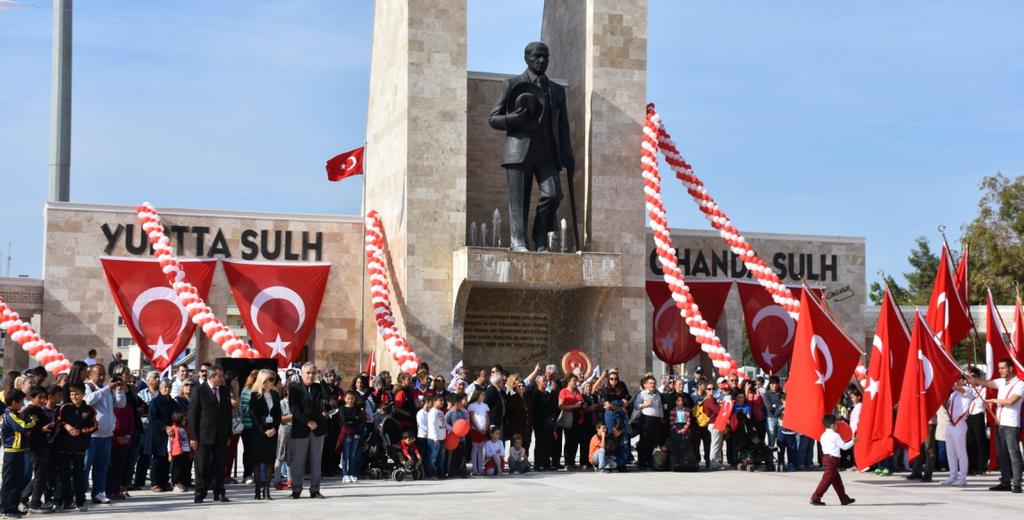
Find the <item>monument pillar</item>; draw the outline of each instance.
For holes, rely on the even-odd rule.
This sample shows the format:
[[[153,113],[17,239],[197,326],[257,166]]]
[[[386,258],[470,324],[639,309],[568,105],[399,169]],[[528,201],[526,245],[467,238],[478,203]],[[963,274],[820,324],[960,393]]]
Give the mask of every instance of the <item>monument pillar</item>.
[[[377,0],[375,7],[367,127],[366,172],[366,206],[381,213],[386,239],[386,256],[391,269],[393,309],[400,329],[417,355],[443,373],[457,361],[452,341],[453,300],[452,273],[452,251],[464,245],[466,222],[466,168],[467,142],[465,113],[467,104],[466,0]],[[394,363],[377,335],[370,310],[365,308],[367,345],[376,345],[376,357],[381,369],[394,369]]]

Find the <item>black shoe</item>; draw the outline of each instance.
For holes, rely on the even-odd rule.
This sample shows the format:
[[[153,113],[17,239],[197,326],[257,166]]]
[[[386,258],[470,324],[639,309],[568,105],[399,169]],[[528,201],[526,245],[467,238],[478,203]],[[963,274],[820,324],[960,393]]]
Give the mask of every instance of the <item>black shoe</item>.
[[[326,497],[320,493],[318,492],[310,492],[310,498],[319,499],[325,499]]]
[[[269,501],[272,500],[270,489],[271,488],[268,487],[264,488],[263,493],[264,499]]]
[[[198,497],[194,497],[194,503],[200,504],[198,503],[203,503],[204,499],[205,498]]]
[[[918,474],[909,474],[911,475],[906,475],[904,478],[907,480],[922,480],[922,476]]]
[[[263,497],[262,489],[258,488],[256,488],[254,498],[256,500],[261,500]]]
[[[217,502],[227,503],[231,501],[225,496],[227,495],[223,495],[218,498],[214,497],[214,501]]]
[[[298,499],[301,497],[300,493],[296,492],[292,492],[290,496],[290,499]]]
[[[847,501],[843,502],[841,502],[841,505],[844,506],[852,504],[856,502],[857,501],[853,498],[849,498]]]
[[[1022,487],[1020,486],[1014,486],[1012,489],[1012,493],[1016,493],[1018,494],[1022,493]]]
[[[1011,491],[1011,487],[1009,485],[999,484],[1000,485],[993,486],[989,488],[987,488],[991,491]]]
[[[932,482],[932,477],[930,476],[923,476],[920,480],[925,483]]]
[[[823,502],[819,500],[820,501],[816,501],[812,500],[811,502],[810,500],[810,504],[816,506],[824,506],[827,505]]]

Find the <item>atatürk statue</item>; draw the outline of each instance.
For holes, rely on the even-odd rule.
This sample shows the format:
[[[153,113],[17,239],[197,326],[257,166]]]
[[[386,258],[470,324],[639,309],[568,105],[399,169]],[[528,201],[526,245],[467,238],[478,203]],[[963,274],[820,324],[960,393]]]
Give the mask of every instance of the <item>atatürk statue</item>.
[[[566,106],[565,88],[549,80],[545,74],[549,61],[549,51],[546,43],[534,42],[526,46],[524,56],[528,70],[520,75],[505,81],[501,94],[488,119],[492,128],[508,132],[502,147],[502,166],[507,169],[511,242],[512,251],[527,251],[526,226],[533,180],[535,176],[541,193],[531,234],[536,251],[547,251],[547,233],[556,230],[556,215],[562,195],[560,172],[564,166],[571,176],[575,165],[571,145]]]

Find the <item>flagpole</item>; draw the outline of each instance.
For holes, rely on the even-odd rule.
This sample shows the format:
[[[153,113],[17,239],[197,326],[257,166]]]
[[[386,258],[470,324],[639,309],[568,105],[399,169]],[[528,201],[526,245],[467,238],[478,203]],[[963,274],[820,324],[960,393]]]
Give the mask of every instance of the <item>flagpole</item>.
[[[968,366],[976,366],[976,353],[977,347],[980,342],[980,335],[978,331],[972,315],[969,300],[969,294],[965,289],[965,293],[969,301],[962,302],[965,308],[971,327],[973,334],[970,338],[971,340],[971,360]],[[945,232],[946,226],[941,224],[938,229],[943,241],[943,244],[948,252],[950,250]],[[965,285],[967,285],[967,281],[969,277],[969,266],[967,266],[967,271],[965,274]],[[952,258],[948,256],[949,265],[947,265],[947,269],[952,267]]]
[[[362,224],[362,232],[360,236],[361,245],[360,250],[361,265],[360,274],[359,341],[359,361],[356,368],[358,373],[363,366],[365,347],[365,316],[366,308],[365,304],[366,288],[366,256],[363,241],[365,241],[366,231],[366,185],[368,173],[365,159],[367,156],[365,148],[367,143],[364,140],[363,165],[363,176],[361,190],[360,220]]]

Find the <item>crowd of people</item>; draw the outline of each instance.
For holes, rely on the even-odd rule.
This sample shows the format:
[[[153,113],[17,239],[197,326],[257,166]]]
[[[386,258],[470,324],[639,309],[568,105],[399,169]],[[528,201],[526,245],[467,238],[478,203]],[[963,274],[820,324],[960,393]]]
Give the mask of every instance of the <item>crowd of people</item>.
[[[240,375],[205,362],[194,371],[182,364],[168,380],[154,370],[138,378],[121,359],[104,366],[91,357],[51,380],[41,368],[6,374],[0,399],[4,406],[3,433],[4,458],[0,506],[5,516],[73,510],[128,499],[133,491],[146,488],[156,493],[192,491],[194,501],[228,502],[225,484],[250,484],[255,500],[272,500],[272,490],[289,491],[292,499],[302,498],[307,481],[309,498],[320,498],[321,477],[338,475],[345,484],[365,478],[436,479],[515,475],[533,471],[712,471],[726,469],[792,471],[826,469],[826,473],[853,466],[851,446],[830,437],[826,443],[789,431],[782,425],[787,401],[778,378],[707,377],[699,368],[688,377],[643,377],[632,391],[616,369],[562,374],[555,365],[537,366],[528,374],[508,373],[500,364],[473,372],[462,367],[447,377],[422,364],[415,374],[359,374],[344,382],[335,370],[321,370],[311,363],[284,371],[256,370]],[[966,451],[951,441],[926,443],[925,454],[909,468],[901,451],[875,468],[879,475],[910,469],[909,478],[928,480],[943,460],[951,460],[951,482],[987,470],[988,450],[984,429],[978,430],[973,407],[986,407],[968,400],[944,409],[958,427],[962,419]],[[836,409],[836,416],[858,427],[861,389],[853,382]],[[1007,486],[1020,486],[1019,444],[1016,458],[1000,449]],[[1001,407],[1015,409],[1019,422],[1020,400]],[[969,382],[1011,388],[1014,383]],[[963,380],[953,392],[963,391]]]

